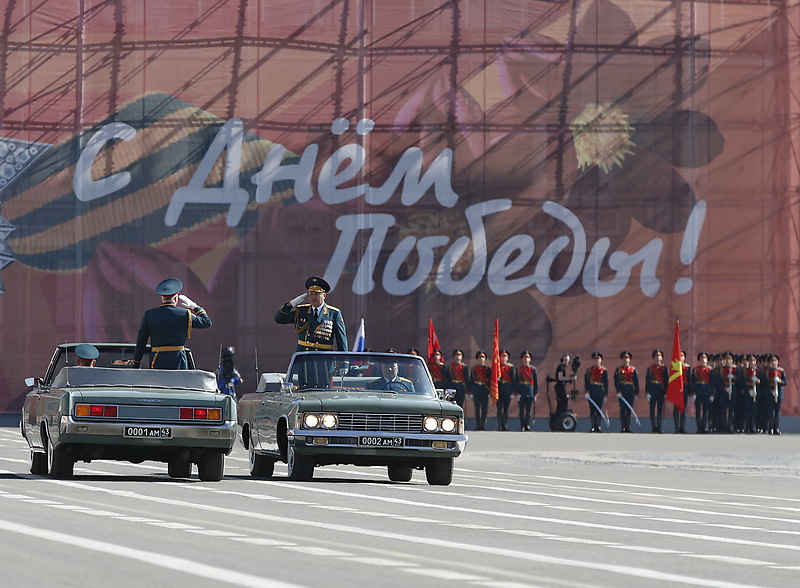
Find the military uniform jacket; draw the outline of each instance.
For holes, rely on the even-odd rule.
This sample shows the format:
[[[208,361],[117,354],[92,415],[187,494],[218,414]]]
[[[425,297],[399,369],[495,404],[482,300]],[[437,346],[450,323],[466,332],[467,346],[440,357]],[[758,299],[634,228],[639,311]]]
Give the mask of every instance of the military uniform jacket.
[[[691,381],[692,394],[709,395],[713,394],[713,391],[711,383],[711,370],[709,367],[697,366],[692,370]]]
[[[652,364],[648,369],[646,375],[646,393],[652,396],[657,396],[664,395],[666,392],[668,374],[667,365],[662,365]]]
[[[735,365],[730,367],[718,367],[713,370],[712,384],[715,388],[717,393],[725,393],[729,395],[736,393],[740,382],[740,376],[739,371]]]
[[[619,367],[615,369],[614,378],[615,388],[618,393],[621,393],[625,391],[632,391],[637,397],[640,391],[638,373],[635,367],[631,366],[629,367]]]
[[[185,354],[182,350],[187,338],[191,337],[191,328],[207,328],[212,325],[212,321],[203,308],[198,306],[193,311],[170,304],[166,304],[145,311],[138,334],[133,358],[137,363],[141,361],[149,339],[154,354],[159,353],[158,361],[154,361],[154,367],[165,369],[179,369],[185,366]]]
[[[348,351],[348,346],[345,325],[341,311],[337,308],[324,303],[321,307],[319,318],[315,318],[313,308],[310,304],[302,304],[294,308],[287,302],[276,314],[274,318],[275,322],[281,324],[293,324],[298,338],[296,351],[331,350]]]
[[[470,387],[473,393],[484,394],[488,394],[489,390],[489,381],[491,377],[491,367],[476,365],[471,368]]]
[[[537,396],[539,391],[538,388],[538,377],[536,368],[533,366],[518,366],[514,372],[517,389],[521,397],[530,398]]]
[[[609,383],[607,370],[603,367],[590,367],[585,371],[584,386],[585,391],[589,393],[598,393],[607,396]]]

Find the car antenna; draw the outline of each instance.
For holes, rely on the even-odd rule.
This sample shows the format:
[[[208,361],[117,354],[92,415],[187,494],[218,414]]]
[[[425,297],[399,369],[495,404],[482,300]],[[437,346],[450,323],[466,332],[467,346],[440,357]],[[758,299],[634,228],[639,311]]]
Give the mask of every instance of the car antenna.
[[[69,349],[67,340],[66,339],[64,343],[65,347],[65,367],[69,367],[70,366],[69,355]],[[69,388],[69,374],[70,372],[67,368],[66,373],[66,387]],[[53,377],[52,375],[51,378]]]
[[[259,378],[258,355],[258,351],[257,347],[254,348],[255,360],[255,380],[257,388],[259,384],[260,383]]]

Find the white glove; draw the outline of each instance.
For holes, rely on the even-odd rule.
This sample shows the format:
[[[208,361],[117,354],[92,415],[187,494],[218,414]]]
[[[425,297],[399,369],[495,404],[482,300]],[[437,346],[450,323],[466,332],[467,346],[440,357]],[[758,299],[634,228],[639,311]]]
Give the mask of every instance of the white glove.
[[[651,399],[651,395],[649,394],[646,395],[648,400],[649,402]]]
[[[622,397],[622,394],[618,393],[616,395],[617,399],[618,398]]]
[[[781,381],[779,377],[775,377],[773,381],[776,383],[779,383]]]
[[[308,292],[304,292],[304,293],[291,300],[290,303],[293,308],[297,307],[306,297]]]
[[[590,395],[591,394],[587,393],[586,392],[585,397],[587,400],[590,399]]]
[[[186,296],[182,294],[179,295],[179,300],[181,304],[182,304],[186,307],[191,310],[194,310],[198,305]]]

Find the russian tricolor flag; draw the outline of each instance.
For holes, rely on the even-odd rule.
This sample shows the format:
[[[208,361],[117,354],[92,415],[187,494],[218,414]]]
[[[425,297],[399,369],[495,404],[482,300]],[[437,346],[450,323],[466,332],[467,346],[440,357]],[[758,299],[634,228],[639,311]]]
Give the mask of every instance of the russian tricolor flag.
[[[360,352],[365,350],[365,322],[362,316],[360,323],[355,339],[352,350],[354,352]]]

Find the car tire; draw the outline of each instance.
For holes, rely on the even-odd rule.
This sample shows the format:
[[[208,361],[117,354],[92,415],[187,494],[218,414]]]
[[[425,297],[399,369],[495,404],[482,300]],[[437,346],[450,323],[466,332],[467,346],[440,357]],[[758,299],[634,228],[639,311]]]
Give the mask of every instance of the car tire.
[[[273,476],[275,461],[270,459],[263,455],[257,453],[251,443],[248,451],[249,459],[249,469],[251,477],[262,478],[269,478]]]
[[[168,462],[168,474],[170,478],[191,478],[192,463],[188,461],[173,460]]]
[[[48,436],[46,449],[47,461],[47,471],[50,477],[58,479],[71,478],[73,475],[74,462],[72,458],[67,452],[64,447],[54,447]]]
[[[559,430],[566,432],[574,432],[577,427],[577,417],[574,413],[566,412],[559,416]]]
[[[48,472],[48,468],[47,455],[44,453],[35,451],[31,448],[30,453],[30,473],[36,475],[46,475]]]
[[[287,447],[287,460],[288,476],[290,480],[297,481],[310,481],[313,477],[314,469],[315,465],[312,459],[307,456],[297,454],[292,444]]]
[[[431,485],[449,485],[452,481],[454,458],[436,458],[429,460],[425,468],[427,482]]]
[[[217,451],[207,451],[200,459],[197,464],[198,468],[198,476],[201,481],[219,481],[223,479],[224,465],[224,453]]]
[[[412,479],[413,471],[413,467],[401,466],[394,466],[390,465],[388,468],[388,476],[390,481],[397,482],[407,482]]]

